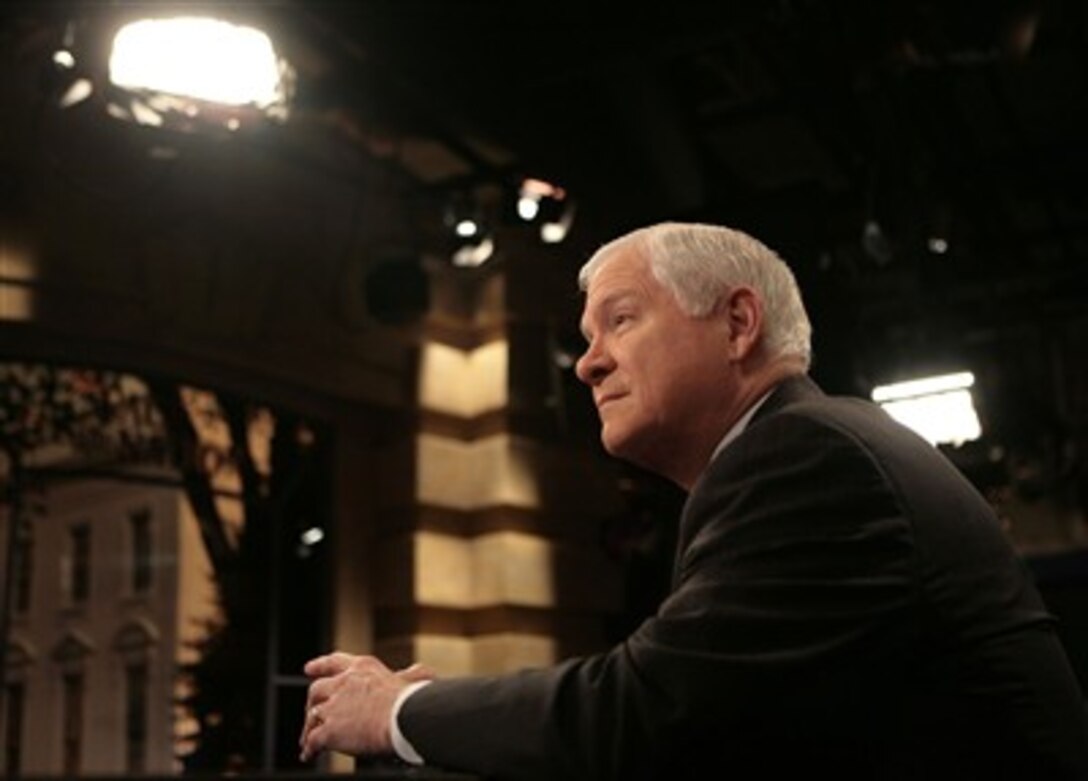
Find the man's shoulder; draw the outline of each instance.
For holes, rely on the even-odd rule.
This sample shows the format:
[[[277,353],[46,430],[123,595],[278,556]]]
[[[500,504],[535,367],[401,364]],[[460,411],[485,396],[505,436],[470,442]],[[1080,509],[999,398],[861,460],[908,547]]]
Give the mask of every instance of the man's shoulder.
[[[904,437],[906,442],[916,439],[909,431],[895,421],[876,403],[858,396],[826,393],[807,376],[790,377],[779,384],[752,421],[752,427],[774,421],[773,428],[786,431],[795,431],[799,434],[823,431],[825,437],[835,432],[860,442],[875,438],[885,441],[894,441]]]

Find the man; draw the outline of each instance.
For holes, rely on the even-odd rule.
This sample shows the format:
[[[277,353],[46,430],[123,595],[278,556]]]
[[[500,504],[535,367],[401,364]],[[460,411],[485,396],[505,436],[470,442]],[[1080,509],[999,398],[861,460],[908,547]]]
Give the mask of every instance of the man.
[[[579,274],[586,297],[582,326],[589,345],[577,366],[578,377],[592,388],[607,451],[672,479],[690,493],[681,517],[672,591],[655,615],[610,653],[501,677],[434,680],[419,667],[393,673],[374,658],[334,654],[309,662],[310,687],[302,756],[329,749],[368,754],[384,753],[504,779],[794,778],[803,775],[875,779],[1088,779],[1088,728],[1081,694],[1048,615],[984,500],[940,453],[866,401],[827,397],[808,379],[810,328],[792,272],[770,249],[741,232],[705,225],[662,224],[628,234],[599,250]]]

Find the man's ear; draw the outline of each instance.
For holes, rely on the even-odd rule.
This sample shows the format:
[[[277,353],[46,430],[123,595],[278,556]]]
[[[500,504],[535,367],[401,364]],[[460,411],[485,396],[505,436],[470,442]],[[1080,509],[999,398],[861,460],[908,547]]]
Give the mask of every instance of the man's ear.
[[[729,355],[732,360],[739,361],[746,359],[753,353],[761,338],[763,327],[763,303],[758,293],[750,287],[739,286],[729,290],[727,294],[719,301],[720,312],[728,327]]]

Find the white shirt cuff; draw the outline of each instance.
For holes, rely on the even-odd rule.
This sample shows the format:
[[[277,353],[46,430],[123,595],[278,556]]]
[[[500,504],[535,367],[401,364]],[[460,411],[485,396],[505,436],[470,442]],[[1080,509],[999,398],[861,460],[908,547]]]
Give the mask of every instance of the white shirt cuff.
[[[432,682],[428,680],[411,683],[400,692],[393,705],[390,717],[390,734],[393,747],[397,755],[406,762],[413,765],[424,765],[424,760],[412,745],[404,736],[400,730],[398,722],[398,715],[403,704],[413,693]]]

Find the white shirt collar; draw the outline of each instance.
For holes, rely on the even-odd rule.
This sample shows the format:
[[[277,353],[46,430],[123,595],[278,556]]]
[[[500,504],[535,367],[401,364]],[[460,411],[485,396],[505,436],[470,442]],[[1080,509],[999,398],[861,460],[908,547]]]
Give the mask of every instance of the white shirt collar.
[[[744,413],[733,425],[718,444],[712,454],[710,459],[710,463],[734,440],[743,432],[756,412],[773,392],[773,388],[764,394],[744,412]]]

